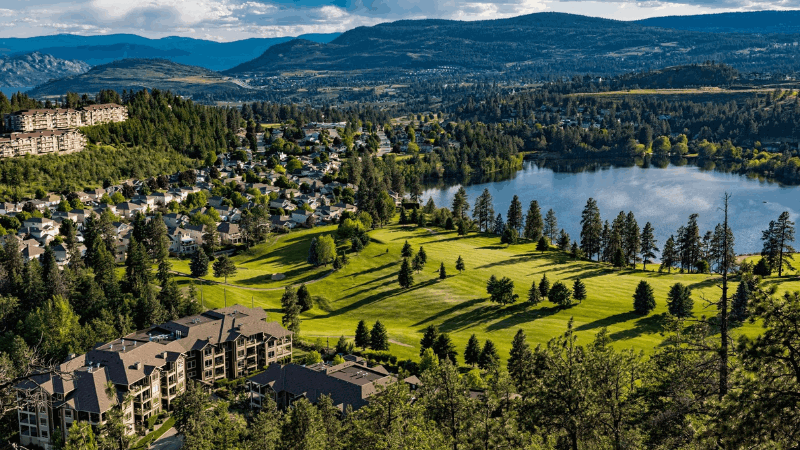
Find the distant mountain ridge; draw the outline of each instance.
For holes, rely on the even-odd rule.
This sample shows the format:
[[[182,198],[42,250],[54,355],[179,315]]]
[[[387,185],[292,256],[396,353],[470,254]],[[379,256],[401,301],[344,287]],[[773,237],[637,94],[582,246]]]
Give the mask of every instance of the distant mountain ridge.
[[[95,94],[104,89],[112,89],[117,91],[151,89],[169,90],[184,97],[200,98],[234,96],[244,95],[248,90],[236,81],[204,68],[185,65],[162,59],[126,59],[94,67],[84,74],[76,75],[46,83],[28,92],[32,97],[61,96],[68,92]]]
[[[269,76],[296,71],[375,71],[428,69],[453,66],[473,71],[497,71],[526,70],[530,73],[551,75],[584,73],[607,74],[641,70],[645,68],[697,63],[709,60],[756,68],[797,67],[793,62],[800,54],[800,48],[791,45],[800,35],[731,34],[648,27],[637,23],[559,13],[545,12],[505,19],[466,22],[445,20],[407,20],[351,29],[329,43],[295,40],[273,46],[257,58],[222,73],[237,76]]]
[[[84,73],[90,69],[90,65],[82,61],[60,59],[50,55],[34,52],[29,54],[17,55],[9,57],[0,57],[0,87],[36,86],[51,80]]]
[[[161,58],[188,65],[194,65],[213,70],[224,70],[257,57],[272,45],[292,40],[295,37],[255,38],[229,42],[220,42],[182,37],[169,37],[158,39],[152,39],[130,34],[119,34],[96,36],[85,36],[62,34],[27,38],[0,38],[0,56],[21,54],[36,51],[49,54],[61,59],[78,59],[93,65],[100,65],[127,58]],[[328,42],[339,36],[339,33],[302,35],[301,38],[316,42]]]
[[[696,31],[724,33],[750,33],[773,34],[793,34],[800,33],[800,10],[791,10],[789,11],[765,11],[737,12],[683,16],[667,16],[650,18],[636,21],[635,23],[644,26]]]

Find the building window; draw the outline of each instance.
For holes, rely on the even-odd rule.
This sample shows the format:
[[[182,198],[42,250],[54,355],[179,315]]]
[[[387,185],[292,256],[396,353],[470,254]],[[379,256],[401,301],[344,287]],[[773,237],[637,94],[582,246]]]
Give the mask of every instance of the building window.
[[[188,369],[192,369],[195,368],[196,362],[194,361],[188,361],[187,367]]]
[[[194,378],[196,376],[196,372],[194,371],[189,371],[188,376],[190,378]]]
[[[212,371],[210,370],[206,370],[204,376],[206,378],[211,378],[212,376]]]
[[[64,414],[66,418],[72,418],[72,411],[68,409],[64,411]]]

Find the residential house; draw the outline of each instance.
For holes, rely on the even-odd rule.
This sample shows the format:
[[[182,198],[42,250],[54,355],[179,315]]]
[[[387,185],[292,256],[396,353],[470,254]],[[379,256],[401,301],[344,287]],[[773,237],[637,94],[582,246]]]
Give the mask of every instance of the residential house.
[[[225,222],[218,225],[217,230],[221,243],[227,245],[236,244],[240,243],[242,238],[239,226],[235,224],[229,222]]]

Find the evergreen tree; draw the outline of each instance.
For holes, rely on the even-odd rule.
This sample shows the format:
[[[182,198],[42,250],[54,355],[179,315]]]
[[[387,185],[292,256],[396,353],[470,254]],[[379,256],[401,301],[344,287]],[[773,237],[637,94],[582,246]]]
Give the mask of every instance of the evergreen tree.
[[[656,304],[652,287],[646,281],[642,280],[637,286],[634,296],[634,302],[633,304],[635,312],[640,315],[647,315],[655,308]]]
[[[443,261],[440,265],[439,272],[439,278],[442,279],[446,279],[447,275],[446,276],[446,271]]]
[[[560,306],[572,306],[572,293],[566,285],[560,281],[556,281],[551,288],[548,293],[548,297],[549,301],[556,304]]]
[[[322,448],[326,447],[327,441],[324,424],[319,410],[305,398],[301,398],[292,403],[292,407],[287,410],[282,430],[280,441],[286,450],[306,450]]]
[[[585,207],[582,213],[581,224],[582,229],[580,234],[581,240],[580,246],[584,253],[591,259],[593,255],[597,255],[598,259],[600,258],[602,225],[599,209],[596,202],[593,198],[589,198]]]
[[[492,370],[497,368],[499,364],[499,356],[495,347],[492,341],[487,339],[484,344],[479,357],[478,366],[483,370]]]
[[[675,242],[674,236],[671,235],[666,242],[664,248],[662,255],[662,260],[660,270],[663,270],[663,268],[667,268],[669,273],[671,273],[671,269],[676,263],[678,259],[678,254]]]
[[[641,237],[639,228],[633,212],[629,212],[626,217],[625,224],[625,231],[623,241],[623,248],[625,255],[626,263],[634,267],[634,269],[637,259],[637,255],[641,246]]]
[[[404,258],[411,258],[413,255],[413,250],[411,246],[408,242],[407,240],[406,240],[402,248],[401,253],[401,257]]]
[[[693,313],[693,300],[691,297],[691,290],[687,287],[680,283],[677,283],[669,290],[667,302],[669,313],[677,317],[690,317]]]
[[[480,360],[481,350],[479,342],[477,338],[476,334],[472,334],[468,341],[464,354],[464,362],[474,367],[478,364]]]
[[[423,266],[422,261],[419,254],[417,254],[413,257],[412,261],[411,266],[412,264],[412,270],[418,273],[423,269]]]
[[[371,334],[364,320],[360,320],[357,326],[355,334],[355,346],[360,347],[364,350],[371,345]]]
[[[554,209],[549,209],[545,217],[544,221],[543,234],[547,236],[551,242],[555,242],[557,237],[558,229],[558,223],[556,215]]]
[[[423,337],[420,342],[420,357],[426,348],[432,348],[436,341],[439,335],[437,327],[434,325],[429,325],[425,330]]]
[[[305,284],[301,284],[296,293],[297,297],[297,302],[301,309],[301,313],[307,311],[313,308],[313,303],[311,295],[308,289]]]
[[[355,252],[356,254],[360,254],[360,251],[362,251],[364,247],[362,241],[357,237],[353,237],[352,239],[351,237],[351,251]]]
[[[536,305],[540,303],[542,298],[539,290],[534,279],[528,293],[528,302],[532,305]]]
[[[454,218],[466,219],[466,212],[470,209],[466,192],[462,185],[458,190],[454,197],[452,207],[452,213]]]
[[[514,195],[510,204],[506,218],[506,223],[507,227],[516,230],[518,235],[522,227],[523,223],[523,219],[522,206],[518,196]]]
[[[618,247],[615,250],[612,257],[612,262],[613,266],[620,269],[626,266],[625,255],[623,249]]]
[[[347,340],[343,334],[338,340],[335,347],[335,350],[337,354],[343,354],[348,353],[348,344]]]
[[[301,308],[297,300],[297,292],[290,286],[286,286],[281,299],[282,313],[283,311],[282,322],[283,326],[297,335],[300,329],[300,318]]]
[[[741,323],[749,317],[748,307],[751,294],[750,291],[748,282],[743,280],[739,284],[732,301],[730,319]]]
[[[388,334],[387,330],[383,324],[378,320],[373,326],[370,335],[370,349],[378,351],[384,351],[389,349],[389,345]]]
[[[448,334],[444,333],[438,334],[438,336],[436,341],[432,347],[435,353],[439,358],[441,360],[447,359],[454,364],[456,364],[457,352],[456,348]]]
[[[318,254],[317,250],[318,242],[317,237],[313,237],[311,240],[308,253],[307,259],[307,263],[315,267],[319,266],[321,264],[318,260]]]
[[[143,247],[135,238],[131,237],[128,247],[126,260],[125,264],[126,268],[126,283],[128,292],[132,293],[135,298],[141,297],[149,288],[150,281],[152,276],[149,257]]]
[[[643,264],[643,270],[646,270],[646,265],[651,262],[654,257],[655,259],[655,252],[658,252],[657,242],[654,236],[654,230],[650,222],[647,222],[642,230],[640,252]]]
[[[570,245],[571,239],[569,234],[563,229],[561,229],[559,235],[557,242],[557,247],[558,245],[559,250],[566,252],[570,250]]]
[[[424,267],[427,262],[427,255],[425,251],[423,246],[419,246],[421,247],[417,253],[418,258],[419,257],[421,265],[423,269]]]
[[[550,283],[545,273],[540,281],[539,286],[539,291],[542,299],[548,298],[548,294],[550,289]]]
[[[500,279],[496,279],[493,274],[487,284],[487,289],[491,297],[491,301],[503,305],[515,303],[519,296],[513,292],[514,288],[514,283],[509,277],[503,277]]]
[[[763,277],[767,277],[771,275],[772,271],[767,257],[761,257],[753,269],[753,274]]]
[[[544,225],[542,220],[541,211],[537,201],[532,199],[527,213],[525,223],[524,238],[531,241],[538,241],[540,236],[541,236]]]
[[[782,278],[783,269],[794,270],[792,263],[791,254],[795,253],[795,249],[789,244],[795,241],[795,222],[790,220],[789,212],[785,211],[780,215],[775,227],[776,237],[778,244],[778,259],[777,264],[778,272],[778,276]]]
[[[398,274],[398,282],[402,288],[408,288],[412,286],[414,282],[412,269],[409,263],[408,258],[404,258],[402,262],[400,270]]]
[[[518,234],[517,230],[511,227],[507,226],[506,227],[501,237],[501,243],[508,245],[515,245],[518,241]]]
[[[537,243],[536,250],[543,252],[548,250],[550,246],[549,240],[546,236],[542,235]]]
[[[465,269],[465,264],[463,258],[460,256],[459,256],[456,262],[456,268],[459,272],[460,273],[464,271]]]
[[[517,387],[518,392],[523,392],[526,388],[527,382],[530,378],[532,372],[530,368],[533,364],[533,354],[527,342],[525,332],[519,328],[512,341],[512,345],[507,364],[508,374],[514,382]]]
[[[236,267],[232,260],[226,255],[223,255],[216,260],[213,265],[214,276],[218,278],[223,277],[227,285],[227,277],[235,275],[237,271]]]
[[[64,446],[64,450],[98,450],[98,449],[93,430],[90,424],[85,421],[78,421],[73,423],[69,430],[68,436]]]
[[[488,189],[484,189],[483,193],[476,199],[472,215],[473,219],[477,221],[479,229],[488,232],[494,218],[493,199]]]
[[[495,235],[502,235],[505,230],[505,224],[503,221],[501,214],[498,214],[494,222],[494,225],[492,230]]]
[[[584,283],[578,278],[576,278],[573,285],[573,298],[578,301],[581,302],[586,299],[587,295],[586,287]]]
[[[208,257],[202,249],[198,249],[193,256],[190,263],[190,269],[192,277],[202,277],[207,275],[208,273],[209,260]]]

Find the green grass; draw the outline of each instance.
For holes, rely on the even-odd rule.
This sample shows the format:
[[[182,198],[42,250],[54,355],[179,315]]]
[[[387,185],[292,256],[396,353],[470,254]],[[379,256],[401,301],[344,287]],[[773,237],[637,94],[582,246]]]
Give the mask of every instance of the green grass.
[[[392,226],[370,232],[373,242],[358,256],[353,255],[347,267],[308,287],[312,295],[323,297],[324,308],[317,307],[303,314],[301,328],[302,338],[312,341],[318,336],[331,338],[331,345],[341,335],[352,336],[359,320],[363,319],[371,325],[379,319],[388,327],[389,338],[401,344],[392,344],[390,351],[400,357],[417,357],[419,341],[425,328],[432,324],[449,333],[461,352],[472,333],[494,340],[503,358],[507,356],[513,336],[520,328],[524,329],[531,344],[545,343],[565,330],[571,316],[580,341],[586,343],[605,326],[616,345],[650,352],[664,340],[660,332],[665,317],[667,292],[674,283],[680,282],[693,288],[695,317],[715,315],[715,309],[702,299],[716,299],[720,294],[717,275],[658,273],[654,265],[647,270],[612,270],[608,265],[574,260],[559,251],[537,252],[533,243],[507,247],[500,244],[498,237],[478,234],[461,237],[452,232]],[[334,231],[329,227],[293,233],[235,259],[241,272],[228,282],[254,288],[272,288],[321,277],[327,270],[310,268],[304,261],[311,236]],[[575,278],[581,278],[587,286],[588,297],[583,303],[568,309],[561,309],[546,301],[532,308],[524,301],[532,281],[538,282],[545,272],[551,283],[561,279],[570,286]],[[397,283],[401,247],[407,239],[416,250],[423,244],[428,256],[428,263],[411,288],[402,290]],[[270,320],[280,320],[280,290],[263,291],[226,287],[227,304],[240,303],[265,307]],[[511,277],[521,301],[508,307],[491,303],[485,290],[486,281],[491,275]],[[647,280],[654,288],[658,307],[649,316],[641,317],[632,313],[632,295],[640,280]],[[202,290],[206,307],[218,307],[224,304],[222,285],[205,285]],[[795,275],[779,280],[770,278],[767,283],[779,283],[781,290],[800,290],[800,279]],[[283,282],[274,282],[259,275],[280,271],[292,274]],[[759,333],[757,324],[734,329],[734,335]],[[455,270],[455,261],[460,254],[465,259],[467,270],[460,274]],[[443,260],[447,269],[448,279],[438,280],[438,267]]]
[[[147,449],[151,443],[158,439],[166,433],[169,429],[173,427],[175,423],[175,419],[172,417],[170,417],[158,428],[145,436],[136,443],[133,447],[134,450],[140,450]]]

